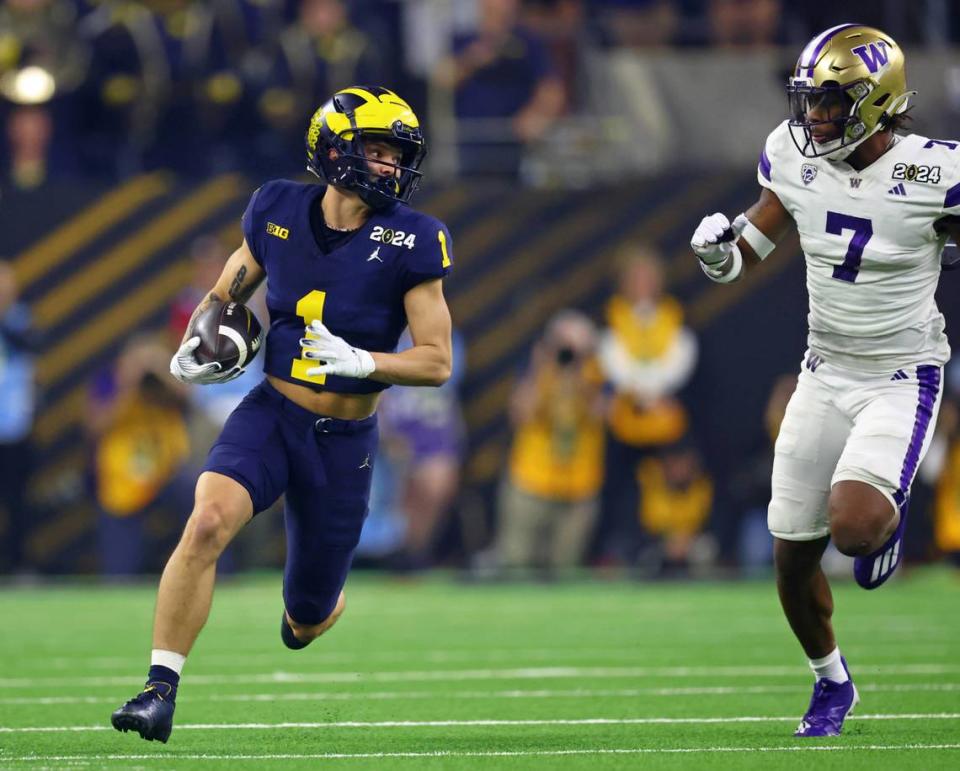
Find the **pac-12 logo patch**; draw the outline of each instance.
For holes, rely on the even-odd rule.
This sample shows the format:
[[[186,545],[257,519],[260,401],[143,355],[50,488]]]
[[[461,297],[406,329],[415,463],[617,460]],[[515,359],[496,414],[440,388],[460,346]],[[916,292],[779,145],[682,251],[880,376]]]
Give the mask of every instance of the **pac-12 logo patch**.
[[[805,186],[812,183],[816,177],[819,169],[814,164],[804,163],[801,168],[801,178]]]

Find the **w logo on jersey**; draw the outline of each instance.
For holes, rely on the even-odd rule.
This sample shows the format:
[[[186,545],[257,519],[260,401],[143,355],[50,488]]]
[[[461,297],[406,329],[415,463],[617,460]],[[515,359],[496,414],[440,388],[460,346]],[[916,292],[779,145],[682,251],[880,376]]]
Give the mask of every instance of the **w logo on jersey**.
[[[872,75],[877,73],[880,69],[888,64],[889,58],[885,41],[879,41],[866,45],[856,46],[851,52],[859,56]]]
[[[818,172],[818,168],[814,164],[804,163],[801,168],[801,178],[804,185],[808,185],[812,183],[816,177]]]

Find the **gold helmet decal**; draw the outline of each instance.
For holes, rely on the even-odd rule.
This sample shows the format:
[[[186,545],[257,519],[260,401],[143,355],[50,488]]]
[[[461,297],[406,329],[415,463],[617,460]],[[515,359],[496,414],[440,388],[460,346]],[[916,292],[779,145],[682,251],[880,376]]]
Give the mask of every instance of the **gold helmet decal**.
[[[906,109],[909,97],[916,92],[907,91],[903,52],[889,35],[875,28],[853,24],[843,24],[824,31],[812,39],[803,50],[787,87],[790,103],[790,129],[794,142],[804,156],[843,159],[865,139],[887,126],[892,118]],[[831,122],[840,129],[840,136],[830,141],[814,142],[814,127]]]
[[[394,201],[407,202],[421,180],[419,169],[426,150],[418,118],[408,103],[394,92],[386,88],[369,86],[353,86],[339,91],[314,113],[306,134],[307,168],[329,184],[356,190],[369,205],[380,208]],[[403,152],[394,177],[372,177],[366,166],[363,141],[375,138],[395,145]]]

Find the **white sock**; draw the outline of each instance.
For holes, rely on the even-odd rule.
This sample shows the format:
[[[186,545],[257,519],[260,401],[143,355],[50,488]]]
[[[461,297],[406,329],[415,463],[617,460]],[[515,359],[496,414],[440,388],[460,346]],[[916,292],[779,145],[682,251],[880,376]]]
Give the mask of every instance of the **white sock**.
[[[184,655],[171,651],[159,649],[153,649],[151,653],[151,666],[157,665],[166,667],[174,671],[177,675],[181,674],[186,658]]]
[[[837,683],[842,683],[847,682],[849,678],[842,664],[839,648],[835,648],[831,653],[822,658],[809,660],[809,664],[817,679],[828,679]]]

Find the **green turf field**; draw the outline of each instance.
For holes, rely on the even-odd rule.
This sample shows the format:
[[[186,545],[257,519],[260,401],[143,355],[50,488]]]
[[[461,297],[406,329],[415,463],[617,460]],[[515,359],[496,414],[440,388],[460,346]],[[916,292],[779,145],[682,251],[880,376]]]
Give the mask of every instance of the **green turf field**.
[[[807,704],[812,678],[782,619],[771,582],[674,584],[580,582],[549,585],[470,585],[439,577],[411,583],[356,574],[347,585],[347,611],[334,631],[301,652],[287,651],[279,640],[280,577],[271,575],[225,582],[218,590],[210,622],[188,662],[178,699],[177,724],[167,745],[110,729],[109,712],[140,688],[148,656],[153,587],[111,587],[77,583],[76,588],[4,588],[0,594],[0,651],[5,665],[0,678],[0,768],[236,768],[453,769],[760,768],[913,769],[960,768],[960,574],[931,570],[914,573],[871,594],[848,582],[835,587],[838,634],[863,700],[840,739],[799,741],[790,736]]]

